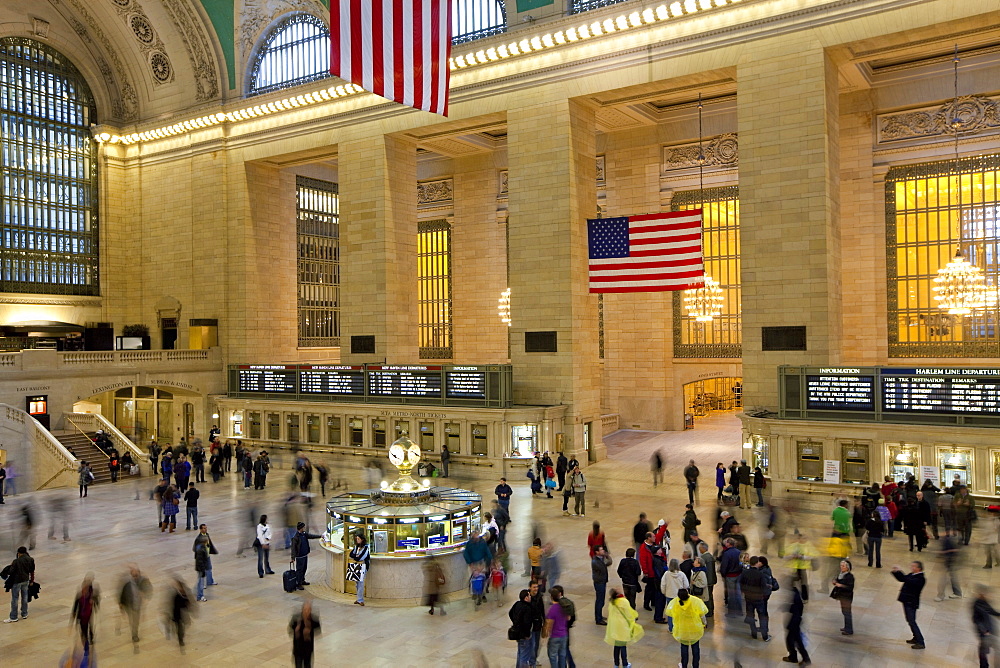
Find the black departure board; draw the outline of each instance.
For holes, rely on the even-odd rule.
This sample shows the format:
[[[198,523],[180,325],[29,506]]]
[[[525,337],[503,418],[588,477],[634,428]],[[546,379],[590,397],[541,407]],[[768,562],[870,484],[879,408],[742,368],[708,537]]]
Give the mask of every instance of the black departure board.
[[[368,394],[372,396],[421,397],[440,397],[442,388],[441,373],[441,366],[370,366],[368,368]]]
[[[297,367],[282,365],[241,365],[238,370],[238,387],[240,392],[257,393],[292,394],[297,393]]]
[[[365,392],[365,375],[363,366],[322,366],[312,365],[300,367],[299,383],[301,393],[306,394],[339,395],[350,395],[363,397]]]
[[[454,367],[445,373],[446,396],[452,398],[486,398],[486,371],[475,367]]]
[[[956,374],[954,370],[929,368],[925,369],[885,369],[882,378],[882,410],[896,412],[959,413],[981,415],[1000,414],[1000,377],[988,377]]]
[[[806,375],[806,405],[809,410],[872,411],[875,405],[875,375],[832,374]]]

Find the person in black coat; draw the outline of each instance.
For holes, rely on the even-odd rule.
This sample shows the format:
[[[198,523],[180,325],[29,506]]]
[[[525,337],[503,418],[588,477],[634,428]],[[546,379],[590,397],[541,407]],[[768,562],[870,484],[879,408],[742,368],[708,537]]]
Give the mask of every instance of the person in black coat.
[[[839,601],[844,619],[844,626],[841,630],[842,635],[853,635],[852,606],[855,582],[850,561],[845,559],[840,562],[840,571],[832,583],[831,597]]]
[[[786,648],[789,654],[781,660],[790,663],[797,663],[801,666],[805,666],[811,663],[809,656],[804,644],[801,627],[804,609],[804,604],[799,588],[793,585],[789,588],[793,597],[788,609],[789,615],[786,627]],[[801,661],[798,659],[801,654]]]
[[[636,594],[641,591],[640,580],[642,573],[638,560],[635,558],[636,552],[635,548],[628,548],[624,558],[620,561],[617,569],[617,573],[621,579],[623,585],[624,593],[632,608],[636,610]]]
[[[979,583],[977,587],[977,597],[973,605],[973,623],[980,640],[978,651],[980,668],[989,668],[988,655],[991,648],[996,646],[995,636],[996,636],[993,617],[1000,617],[1000,613],[992,607],[986,596],[989,589],[986,585]]]
[[[508,615],[512,623],[508,633],[508,639],[517,641],[517,656],[516,663],[517,667],[531,666],[534,662],[532,635],[533,620],[535,615],[534,610],[530,602],[531,596],[528,588],[520,591],[518,601],[514,603],[509,611]]]
[[[565,480],[568,469],[568,460],[561,451],[558,455],[555,467],[558,481],[558,491],[562,491],[565,485]]]
[[[893,567],[890,572],[902,585],[899,595],[896,599],[903,605],[904,615],[914,637],[906,642],[914,649],[925,649],[924,639],[916,621],[916,612],[919,606],[921,592],[926,583],[922,562],[915,561],[910,564],[910,573],[905,573],[898,567]]]
[[[915,542],[919,553],[927,545],[926,537],[925,524],[921,516],[916,499],[907,502],[907,503],[900,513],[904,530],[908,538],[909,547],[909,551],[913,551]]]

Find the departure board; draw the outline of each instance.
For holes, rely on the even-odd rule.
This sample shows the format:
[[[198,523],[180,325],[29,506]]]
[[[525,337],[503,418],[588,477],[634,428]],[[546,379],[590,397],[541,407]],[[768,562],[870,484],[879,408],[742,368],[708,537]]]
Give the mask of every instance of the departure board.
[[[238,387],[240,392],[261,393],[295,394],[297,390],[296,384],[297,372],[295,366],[275,365],[245,365],[238,368]]]
[[[486,372],[475,367],[454,367],[445,373],[446,396],[450,398],[486,398]]]
[[[365,383],[364,368],[360,366],[321,366],[313,365],[300,367],[300,392],[304,394],[343,395],[351,395],[363,397],[365,392]]]
[[[966,370],[931,369],[884,369],[882,377],[882,410],[897,412],[954,413],[986,415],[1000,414],[1000,377],[986,377],[960,374],[955,372]]]
[[[875,405],[875,379],[873,375],[828,374],[824,375],[806,375],[806,405],[809,410],[872,411]]]
[[[368,365],[368,394],[372,396],[427,397],[440,397],[442,388],[441,373],[441,366],[376,366]]]

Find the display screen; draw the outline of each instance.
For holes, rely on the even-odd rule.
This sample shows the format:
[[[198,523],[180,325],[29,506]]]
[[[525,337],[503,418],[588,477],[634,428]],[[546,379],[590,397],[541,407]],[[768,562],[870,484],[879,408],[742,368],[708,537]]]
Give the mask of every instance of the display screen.
[[[896,412],[950,413],[989,415],[1000,414],[1000,377],[986,377],[961,373],[951,369],[884,369],[882,373],[882,410]]]
[[[865,375],[807,375],[806,380],[806,407],[811,410],[828,410],[873,411],[875,406],[875,376]]]
[[[238,387],[240,392],[273,393],[281,393],[294,394],[297,390],[296,384],[297,374],[296,367],[291,367],[280,365],[268,365],[255,366],[239,366],[238,375]]]
[[[368,373],[368,394],[375,396],[434,397],[441,397],[441,367],[405,366],[370,366]]]
[[[474,367],[456,368],[445,373],[446,395],[452,398],[486,398],[486,373]]]
[[[300,392],[306,394],[345,395],[364,396],[364,371],[362,366],[303,366],[300,371]]]

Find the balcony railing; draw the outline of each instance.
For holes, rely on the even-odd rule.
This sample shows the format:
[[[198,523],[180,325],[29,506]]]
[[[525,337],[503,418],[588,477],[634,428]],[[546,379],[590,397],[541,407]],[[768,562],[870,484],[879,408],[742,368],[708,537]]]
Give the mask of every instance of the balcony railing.
[[[459,44],[503,33],[507,31],[506,0],[452,0],[452,44]]]
[[[620,3],[627,0],[571,0],[570,7],[570,12],[574,14],[580,13]]]

